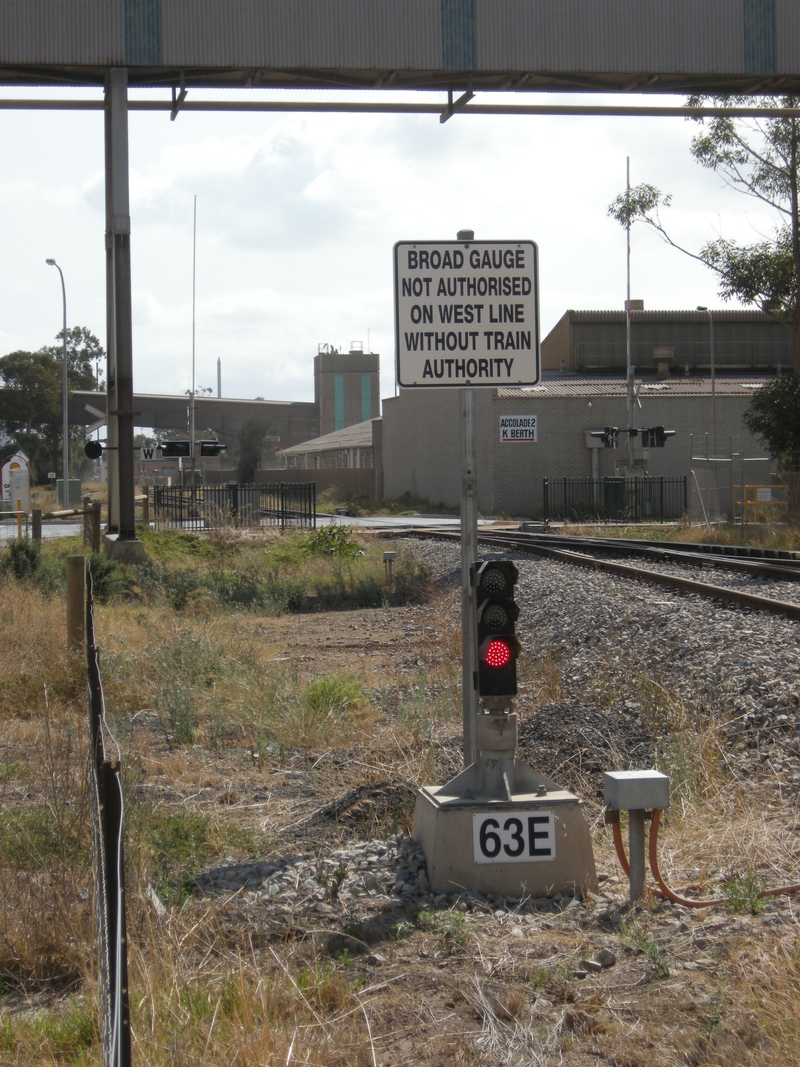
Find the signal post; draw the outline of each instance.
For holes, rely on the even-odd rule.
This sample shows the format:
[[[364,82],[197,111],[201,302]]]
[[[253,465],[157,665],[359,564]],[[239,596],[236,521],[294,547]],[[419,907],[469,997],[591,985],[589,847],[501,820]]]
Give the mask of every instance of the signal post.
[[[399,242],[395,247],[395,305],[397,380],[401,388],[462,388],[461,421],[462,497],[461,514],[462,582],[462,694],[465,770],[443,786],[427,785],[418,790],[412,835],[423,847],[432,892],[447,893],[472,890],[515,897],[537,896],[592,887],[597,883],[590,837],[580,799],[516,758],[519,719],[512,706],[517,692],[516,662],[521,648],[514,629],[520,611],[513,596],[519,573],[512,560],[477,560],[477,487],[475,387],[537,384],[539,377],[538,271],[536,244],[529,241],[475,241],[471,231],[460,231],[457,242]],[[513,320],[515,328],[502,333],[488,324]],[[503,359],[495,354],[502,342]]]

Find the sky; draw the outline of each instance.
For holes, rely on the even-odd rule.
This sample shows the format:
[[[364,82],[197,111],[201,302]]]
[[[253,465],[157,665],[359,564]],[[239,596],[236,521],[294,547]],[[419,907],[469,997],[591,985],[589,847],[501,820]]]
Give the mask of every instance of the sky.
[[[682,119],[457,115],[444,125],[434,116],[181,113],[172,123],[167,112],[132,112],[129,117],[135,391],[179,394],[192,386],[192,216],[197,197],[196,387],[216,387],[217,358],[221,359],[223,397],[313,400],[313,358],[321,342],[347,349],[353,340],[381,355],[381,395],[394,395],[392,244],[399,240],[454,239],[459,228],[472,228],[477,239],[532,239],[539,245],[542,339],[567,309],[621,309],[625,298],[625,231],[606,214],[609,203],[625,186],[626,157],[630,156],[632,185],[647,180],[674,198],[663,216],[677,240],[693,250],[719,235],[749,242],[771,233],[776,222],[767,209],[729,188],[693,160],[688,149],[698,125]],[[103,113],[1,111],[0,129],[0,355],[52,343],[62,323],[59,274],[44,261],[55,257],[66,277],[68,326],[85,325],[105,343]],[[632,295],[651,309],[737,306],[721,304],[713,274],[637,223],[632,231]],[[620,102],[620,97],[538,97],[559,102]],[[55,96],[54,90],[5,89],[2,96]],[[444,94],[403,94],[390,99],[442,99]],[[62,90],[60,96],[91,97],[91,90]],[[649,98],[638,101],[681,104],[681,98]],[[214,98],[198,91],[189,98]],[[521,94],[510,102],[531,102]]]

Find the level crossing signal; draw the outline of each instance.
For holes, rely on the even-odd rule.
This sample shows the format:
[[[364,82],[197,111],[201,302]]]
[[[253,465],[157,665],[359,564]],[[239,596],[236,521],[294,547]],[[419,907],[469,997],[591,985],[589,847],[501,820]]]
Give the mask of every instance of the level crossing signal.
[[[610,448],[617,448],[620,433],[627,434],[631,437],[641,436],[641,444],[643,448],[665,447],[666,439],[676,434],[676,430],[667,430],[662,426],[658,426],[640,429],[636,428],[621,429],[617,427],[606,426],[602,431],[591,431],[591,436],[602,440],[605,447]]]
[[[181,440],[177,441],[165,441],[158,446],[163,457],[178,458],[182,457],[185,458],[191,456],[191,443],[187,440]]]
[[[473,567],[473,583],[476,591],[478,656],[477,688],[480,697],[514,697],[517,693],[517,679],[516,662],[520,652],[520,645],[515,633],[515,626],[520,610],[514,599],[514,589],[519,577],[518,571],[512,560],[478,560]]]
[[[218,457],[222,452],[227,450],[227,445],[222,444],[217,440],[200,440],[200,457]]]

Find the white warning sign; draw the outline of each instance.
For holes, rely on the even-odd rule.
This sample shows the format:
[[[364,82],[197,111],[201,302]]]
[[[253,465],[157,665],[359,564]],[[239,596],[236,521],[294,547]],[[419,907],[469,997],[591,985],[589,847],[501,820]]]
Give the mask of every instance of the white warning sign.
[[[397,378],[400,387],[467,387],[530,386],[539,382],[538,248],[533,241],[455,241],[451,242],[398,242],[394,247],[396,356]]]
[[[502,415],[500,419],[500,439],[502,443],[515,442],[524,442],[535,443],[538,439],[538,415]]]

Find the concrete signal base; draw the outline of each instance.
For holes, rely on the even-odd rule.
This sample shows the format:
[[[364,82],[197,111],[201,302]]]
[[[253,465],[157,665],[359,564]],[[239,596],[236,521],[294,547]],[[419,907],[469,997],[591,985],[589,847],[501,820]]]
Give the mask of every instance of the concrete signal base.
[[[130,539],[120,539],[116,533],[103,535],[103,543],[110,558],[117,559],[122,562],[131,563],[141,562],[147,558],[143,544],[138,538]]]
[[[597,889],[597,879],[589,829],[579,799],[517,759],[506,760],[505,778],[512,785],[503,799],[487,794],[482,786],[486,780],[485,755],[444,786],[422,786],[417,795],[412,836],[423,848],[431,890],[435,893],[455,893],[470,890],[513,897],[540,896]]]

